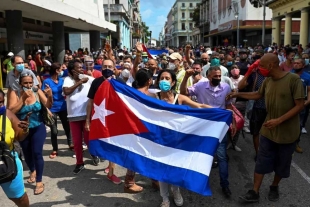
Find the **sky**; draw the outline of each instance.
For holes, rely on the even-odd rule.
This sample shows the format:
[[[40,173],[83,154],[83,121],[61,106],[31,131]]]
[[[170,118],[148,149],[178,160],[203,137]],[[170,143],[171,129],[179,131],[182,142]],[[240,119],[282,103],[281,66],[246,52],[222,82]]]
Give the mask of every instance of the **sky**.
[[[162,30],[164,26],[167,19],[168,12],[169,12],[175,1],[176,0],[140,0],[140,12],[142,17],[142,21],[146,23],[146,24],[149,28],[150,31],[152,31],[152,38],[154,38],[158,40],[159,36],[159,34]]]

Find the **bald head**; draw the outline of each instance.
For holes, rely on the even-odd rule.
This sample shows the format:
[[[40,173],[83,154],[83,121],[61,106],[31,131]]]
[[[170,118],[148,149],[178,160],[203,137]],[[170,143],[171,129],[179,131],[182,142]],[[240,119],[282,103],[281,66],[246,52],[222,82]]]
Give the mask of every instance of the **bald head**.
[[[206,53],[202,53],[201,55],[201,59],[206,59],[210,56]]]
[[[279,65],[279,58],[277,57],[278,56],[272,53],[268,53],[263,56],[262,57],[260,61],[261,64],[265,66],[267,66],[271,64],[278,65]]]
[[[155,71],[157,68],[158,67],[157,64],[156,60],[152,59],[149,59],[147,63],[149,69],[153,71]]]

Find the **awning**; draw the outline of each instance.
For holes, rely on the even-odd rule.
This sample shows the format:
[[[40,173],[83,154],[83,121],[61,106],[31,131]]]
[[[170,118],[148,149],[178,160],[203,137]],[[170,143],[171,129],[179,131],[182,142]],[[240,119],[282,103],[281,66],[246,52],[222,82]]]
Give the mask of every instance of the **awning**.
[[[260,25],[256,25],[258,26],[240,26],[239,29],[242,30],[246,30],[244,29],[250,30],[248,29],[252,30],[251,29],[253,30],[262,29],[262,26]],[[222,31],[211,34],[206,35],[203,37],[209,37],[225,33],[230,33],[228,32],[236,31],[237,29],[237,27],[234,27],[234,28],[230,30]],[[272,26],[265,26],[265,29],[272,29]]]

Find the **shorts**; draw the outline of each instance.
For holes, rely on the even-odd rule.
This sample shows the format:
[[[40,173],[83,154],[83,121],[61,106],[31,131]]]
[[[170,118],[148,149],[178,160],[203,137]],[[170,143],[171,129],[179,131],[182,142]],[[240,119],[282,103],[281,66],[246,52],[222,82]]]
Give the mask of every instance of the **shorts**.
[[[296,142],[295,142],[288,144],[280,144],[276,143],[261,135],[260,138],[259,147],[255,169],[255,173],[262,174],[266,174],[270,173],[274,171],[276,175],[277,175],[282,178],[288,178],[290,175],[290,169],[292,158],[292,156],[294,152],[296,144]]]
[[[1,186],[4,192],[8,198],[21,198],[25,193],[25,189],[23,177],[23,168],[21,160],[20,160],[17,152],[14,152],[17,168],[17,174],[15,178],[15,179],[10,182],[5,183],[1,184]]]
[[[266,118],[267,114],[267,113],[266,109],[253,108],[251,117],[250,122],[250,133],[253,135],[259,135],[260,130]]]

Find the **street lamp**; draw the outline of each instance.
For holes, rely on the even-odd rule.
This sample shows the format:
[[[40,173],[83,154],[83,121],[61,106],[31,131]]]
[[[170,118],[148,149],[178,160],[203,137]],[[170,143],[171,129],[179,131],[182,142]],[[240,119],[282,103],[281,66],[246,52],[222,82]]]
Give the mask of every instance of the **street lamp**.
[[[186,44],[190,43],[189,42],[189,37],[188,39],[189,33],[189,27],[188,26],[184,27],[186,28],[187,36],[186,40]]]
[[[239,20],[239,13],[237,12],[235,13],[235,17],[237,20],[237,49],[239,46],[239,27],[240,29]]]
[[[152,41],[151,43],[152,37],[152,31],[150,31],[150,48],[152,45]]]

